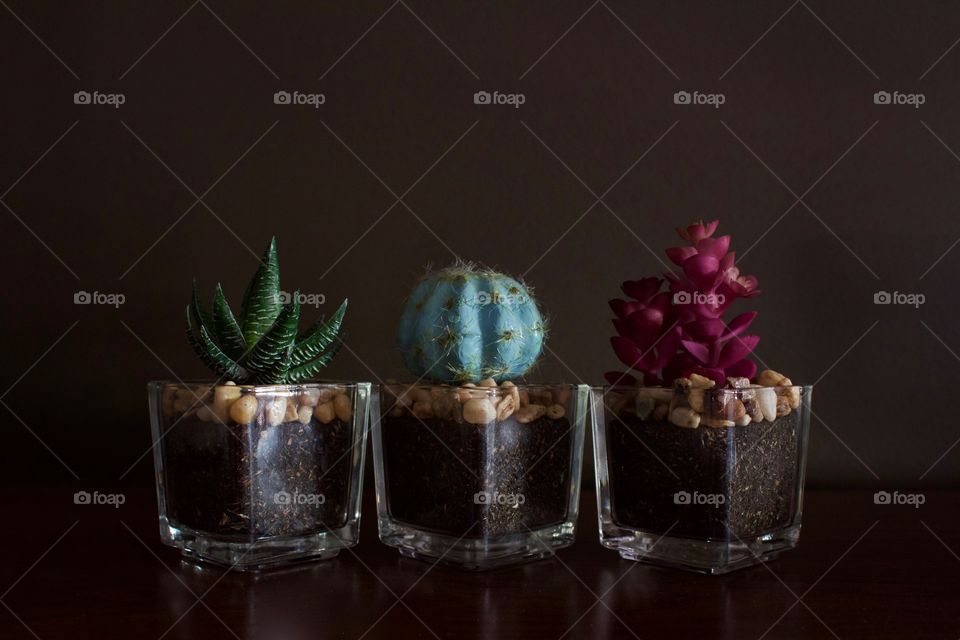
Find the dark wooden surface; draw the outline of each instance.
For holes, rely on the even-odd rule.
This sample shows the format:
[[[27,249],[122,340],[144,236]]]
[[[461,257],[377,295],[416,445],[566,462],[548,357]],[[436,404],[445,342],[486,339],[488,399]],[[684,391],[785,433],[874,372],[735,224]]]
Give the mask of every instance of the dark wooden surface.
[[[468,573],[405,559],[376,539],[372,494],[366,496],[361,545],[333,560],[260,575],[226,572],[182,562],[178,553],[159,544],[154,498],[151,490],[128,490],[122,507],[73,505],[72,490],[3,489],[2,562],[0,636],[3,640],[77,638],[266,638],[284,640],[315,638],[748,638],[957,638],[960,634],[960,525],[957,515],[960,492],[927,492],[922,507],[874,505],[872,492],[809,491],[800,547],[769,564],[720,577],[706,577],[629,562],[598,546],[592,494],[584,496],[578,543],[553,559],[489,573]]]

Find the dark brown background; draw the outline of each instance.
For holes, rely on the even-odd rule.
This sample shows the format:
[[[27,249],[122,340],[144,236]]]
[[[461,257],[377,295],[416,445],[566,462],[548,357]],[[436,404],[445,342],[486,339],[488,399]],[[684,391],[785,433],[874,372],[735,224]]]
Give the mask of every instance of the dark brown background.
[[[182,313],[195,274],[208,294],[219,279],[235,306],[270,234],[279,235],[283,287],[326,294],[327,307],[349,295],[349,347],[328,371],[334,379],[371,379],[399,374],[393,334],[402,299],[426,263],[443,264],[457,255],[526,275],[552,319],[551,355],[536,376],[599,383],[603,371],[615,367],[607,302],[622,280],[660,273],[663,248],[677,243],[672,228],[696,218],[719,217],[740,253],[755,244],[740,266],[759,277],[764,294],[755,301],[760,358],[798,381],[816,383],[808,478],[813,485],[874,486],[955,485],[960,464],[952,386],[960,371],[957,287],[960,249],[951,252],[919,279],[960,238],[960,160],[944,146],[960,151],[960,50],[949,50],[960,35],[960,7],[952,3],[913,2],[683,2],[352,3],[31,3],[7,1],[0,13],[3,100],[0,110],[0,235],[3,239],[3,413],[2,477],[5,482],[89,485],[118,480],[150,445],[144,384],[149,379],[207,375],[183,340]],[[277,89],[325,93],[321,109],[272,104]],[[122,108],[74,105],[71,94],[78,90],[125,93]],[[725,93],[721,109],[673,104],[673,92],[681,90]],[[922,308],[873,305],[879,289],[925,293]],[[125,293],[121,309],[72,304],[76,290]],[[880,90],[924,93],[922,108],[873,104],[873,92]],[[472,103],[475,90],[524,93],[521,109]],[[145,456],[124,479],[149,483],[151,457]],[[782,215],[829,169],[804,200]]]

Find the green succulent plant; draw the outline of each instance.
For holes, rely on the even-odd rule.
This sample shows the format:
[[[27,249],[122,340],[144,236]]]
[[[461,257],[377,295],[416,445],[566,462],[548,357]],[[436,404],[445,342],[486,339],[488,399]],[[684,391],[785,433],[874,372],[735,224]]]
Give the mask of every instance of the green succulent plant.
[[[193,284],[192,299],[186,310],[186,332],[188,341],[201,360],[216,374],[242,384],[295,384],[311,379],[332,360],[343,344],[338,335],[348,302],[344,300],[329,321],[322,318],[298,335],[297,330],[300,318],[299,290],[293,294],[289,303],[284,304],[280,288],[276,239],[273,238],[245,292],[239,318],[235,317],[218,282],[214,294],[212,313],[202,307],[195,278]]]

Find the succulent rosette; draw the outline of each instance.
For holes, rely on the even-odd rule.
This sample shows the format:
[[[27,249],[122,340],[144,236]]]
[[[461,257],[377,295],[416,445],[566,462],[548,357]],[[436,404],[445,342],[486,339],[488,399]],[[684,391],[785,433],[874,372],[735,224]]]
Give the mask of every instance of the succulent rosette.
[[[757,364],[748,358],[759,342],[759,336],[744,334],[758,313],[752,311],[739,314],[728,322],[723,318],[726,312],[739,298],[750,298],[759,294],[757,277],[741,274],[735,263],[735,253],[730,251],[730,235],[714,237],[719,221],[715,220],[708,223],[698,222],[676,230],[687,245],[666,249],[666,255],[680,270],[664,274],[668,288],[661,291],[665,280],[655,277],[623,282],[622,289],[629,299],[614,299],[609,303],[616,316],[613,322],[618,334],[610,339],[615,352],[628,371],[606,373],[606,379],[612,384],[630,384],[657,385],[697,373],[722,385],[728,377],[755,377]]]

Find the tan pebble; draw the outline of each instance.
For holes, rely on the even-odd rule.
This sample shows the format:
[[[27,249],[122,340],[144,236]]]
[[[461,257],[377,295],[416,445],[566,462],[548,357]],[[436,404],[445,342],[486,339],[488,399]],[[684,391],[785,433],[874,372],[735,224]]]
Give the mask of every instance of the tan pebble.
[[[396,405],[390,409],[389,414],[392,417],[401,417],[404,413],[404,409],[401,405]]]
[[[463,405],[463,416],[466,421],[470,423],[479,425],[491,422],[496,418],[496,410],[492,403],[486,399],[471,399]]]
[[[519,398],[521,406],[528,405],[530,404],[530,396],[527,390],[524,389],[519,391]]]
[[[791,412],[790,404],[788,398],[784,396],[777,396],[776,405],[776,413],[777,417],[781,417],[787,415]]]
[[[763,419],[763,415],[756,397],[755,394],[751,394],[751,396],[743,398],[743,402],[747,416],[754,422],[761,422]]]
[[[176,412],[180,413],[184,413],[189,408],[190,404],[185,400],[178,397],[175,401],[173,407]]]
[[[781,389],[778,389],[778,394],[786,397],[791,409],[797,409],[800,405],[800,388],[795,386],[785,386]]]
[[[546,410],[546,414],[550,419],[557,420],[564,417],[566,413],[565,407],[560,404],[556,403],[549,406]]]
[[[259,407],[258,399],[252,395],[245,395],[233,402],[229,409],[229,417],[239,424],[247,424],[255,420]]]
[[[214,415],[220,423],[225,423],[230,416],[229,411],[231,406],[241,395],[241,389],[233,384],[215,387],[212,410]]]
[[[503,393],[508,393],[512,396],[514,400],[515,408],[518,408],[520,405],[520,391],[518,387],[511,381],[506,381],[501,384],[501,388]]]
[[[677,426],[685,428],[696,428],[700,426],[701,418],[698,413],[687,407],[675,407],[670,413],[670,422]]]
[[[504,421],[510,417],[515,412],[518,407],[518,402],[512,394],[502,396],[496,406],[496,419],[499,421]]]
[[[476,386],[483,388],[492,388],[497,386],[496,381],[492,378],[487,378],[477,382]]]
[[[286,398],[277,397],[267,402],[264,412],[264,420],[268,426],[276,426],[284,422],[287,411],[287,405]]]
[[[309,389],[300,394],[298,399],[301,406],[314,407],[318,404],[320,395],[320,389]]]
[[[333,400],[333,405],[336,416],[340,421],[346,422],[350,420],[353,414],[351,399],[345,394],[342,393],[335,396]]]
[[[416,388],[411,392],[411,396],[414,402],[424,402],[428,403],[432,401],[432,397],[430,391],[426,389],[422,388]]]
[[[301,405],[297,411],[297,420],[303,424],[308,424],[311,420],[313,414],[314,408],[308,405]]]
[[[757,377],[757,383],[765,387],[779,386],[785,378],[784,375],[769,369],[765,369]]]
[[[679,391],[684,392],[692,387],[692,383],[690,379],[685,377],[674,379],[674,388]]]
[[[695,373],[690,375],[689,379],[691,388],[696,389],[712,388],[717,383],[712,379]]]
[[[745,426],[749,424],[753,421],[750,415],[746,414],[734,422],[736,426]]]
[[[462,388],[457,390],[457,396],[460,403],[464,403],[470,400],[473,396],[471,390]]]
[[[740,399],[732,398],[725,404],[724,417],[727,419],[735,422],[741,418],[746,414],[746,409],[744,404]]]
[[[209,422],[213,420],[213,413],[209,408],[204,406],[199,409],[196,413],[198,419],[204,422]]]
[[[317,405],[314,410],[314,417],[323,424],[328,424],[332,422],[336,416],[332,401],[322,402]]]
[[[539,404],[529,404],[521,408],[517,413],[517,421],[522,424],[526,424],[534,421],[543,416],[546,412],[546,406]]]
[[[234,386],[237,384],[233,381],[231,380],[227,380],[229,381],[224,382],[224,385],[229,386]]]
[[[286,422],[290,422],[298,420],[298,409],[297,404],[295,399],[291,398],[286,398],[286,406],[283,421]]]
[[[418,401],[412,406],[412,414],[416,417],[422,420],[433,418],[435,414],[432,403],[428,402]]]
[[[687,395],[687,400],[691,408],[699,413],[704,413],[704,388],[691,388]]]

